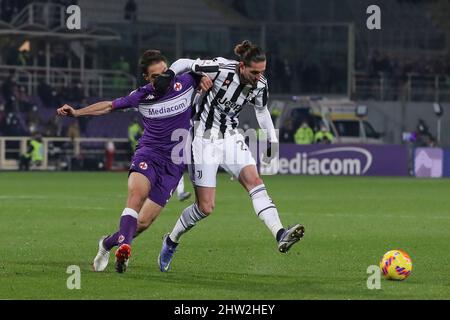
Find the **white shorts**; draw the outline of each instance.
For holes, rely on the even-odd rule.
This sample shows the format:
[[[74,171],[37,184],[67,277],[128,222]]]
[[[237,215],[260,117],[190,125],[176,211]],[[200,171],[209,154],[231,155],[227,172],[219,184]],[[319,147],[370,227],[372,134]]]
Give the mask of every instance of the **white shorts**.
[[[249,165],[256,165],[256,162],[244,140],[244,138],[239,132],[223,139],[218,139],[210,138],[208,139],[195,135],[191,145],[192,154],[191,165],[188,166],[191,179],[195,186],[212,187],[216,187],[216,178],[218,167],[220,166],[235,178],[239,177],[241,169]]]

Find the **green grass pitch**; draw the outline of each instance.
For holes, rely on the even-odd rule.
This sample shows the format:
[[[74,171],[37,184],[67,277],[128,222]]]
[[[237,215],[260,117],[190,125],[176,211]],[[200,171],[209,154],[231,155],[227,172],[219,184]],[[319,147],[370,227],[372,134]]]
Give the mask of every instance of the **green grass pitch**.
[[[98,238],[115,230],[126,199],[126,173],[12,173],[0,172],[0,299],[450,299],[450,180],[395,178],[272,176],[264,178],[270,194],[277,205],[283,224],[302,223],[306,226],[306,237],[285,255],[279,253],[272,235],[254,213],[248,195],[236,181],[230,181],[228,174],[219,175],[215,212],[183,237],[169,273],[160,273],[156,262],[163,234],[171,230],[182,209],[187,205],[173,198],[156,222],[133,243],[133,252],[127,272],[121,275],[114,272],[112,255],[106,273],[91,272],[91,262],[96,253]],[[381,280],[381,290],[369,290],[366,285],[368,265],[378,265],[382,253],[395,248],[403,248],[413,259],[413,272],[405,282]],[[70,264],[81,267],[81,290],[67,290],[67,268]],[[192,189],[185,177],[188,190]]]

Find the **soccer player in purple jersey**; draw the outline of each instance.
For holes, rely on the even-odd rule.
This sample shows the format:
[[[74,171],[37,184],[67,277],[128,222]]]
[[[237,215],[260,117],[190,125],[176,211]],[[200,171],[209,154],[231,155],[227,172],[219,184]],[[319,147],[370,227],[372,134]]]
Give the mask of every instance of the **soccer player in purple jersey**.
[[[149,227],[158,216],[176,188],[183,174],[184,163],[178,164],[174,163],[171,157],[172,149],[181,142],[172,140],[172,132],[178,129],[189,130],[192,111],[192,102],[198,86],[204,89],[208,89],[201,81],[200,77],[191,73],[185,73],[165,82],[164,73],[167,69],[167,60],[158,50],[148,50],[142,55],[140,64],[144,78],[148,84],[133,91],[127,96],[110,101],[99,102],[78,110],[66,104],[57,110],[58,115],[75,117],[103,115],[121,109],[137,107],[143,118],[144,132],[138,143],[129,172],[128,183],[128,195],[126,206],[121,215],[118,231],[111,235],[102,237],[99,242],[99,249],[93,263],[93,271],[103,271],[107,266],[111,249],[117,245],[115,269],[119,274],[126,270],[131,253],[131,244],[134,237]],[[158,82],[165,83],[162,87]]]

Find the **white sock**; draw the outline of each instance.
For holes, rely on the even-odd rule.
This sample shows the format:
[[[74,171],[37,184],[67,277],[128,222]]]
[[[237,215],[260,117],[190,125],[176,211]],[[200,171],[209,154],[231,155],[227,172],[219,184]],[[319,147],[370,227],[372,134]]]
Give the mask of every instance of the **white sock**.
[[[184,191],[184,177],[182,176],[177,187],[177,194],[179,198]]]
[[[197,222],[205,218],[207,216],[202,212],[201,212],[196,203],[195,203],[184,209],[173,229],[169,236],[172,241],[178,243],[181,236],[189,230],[194,226],[195,226]]]
[[[262,184],[249,191],[249,194],[252,200],[253,205],[255,212],[260,219],[264,222],[275,238],[276,238],[278,231],[283,228],[278,213],[277,209],[274,203],[269,197],[264,184]]]

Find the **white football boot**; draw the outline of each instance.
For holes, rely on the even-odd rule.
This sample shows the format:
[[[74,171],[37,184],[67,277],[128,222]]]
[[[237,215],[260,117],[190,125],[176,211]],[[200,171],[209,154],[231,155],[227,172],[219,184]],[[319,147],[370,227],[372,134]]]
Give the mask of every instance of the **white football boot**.
[[[107,266],[109,261],[110,251],[106,250],[103,245],[103,242],[106,237],[107,239],[107,236],[103,236],[99,241],[99,249],[97,254],[95,258],[94,259],[93,266],[93,270],[97,272],[101,272],[104,271]]]

